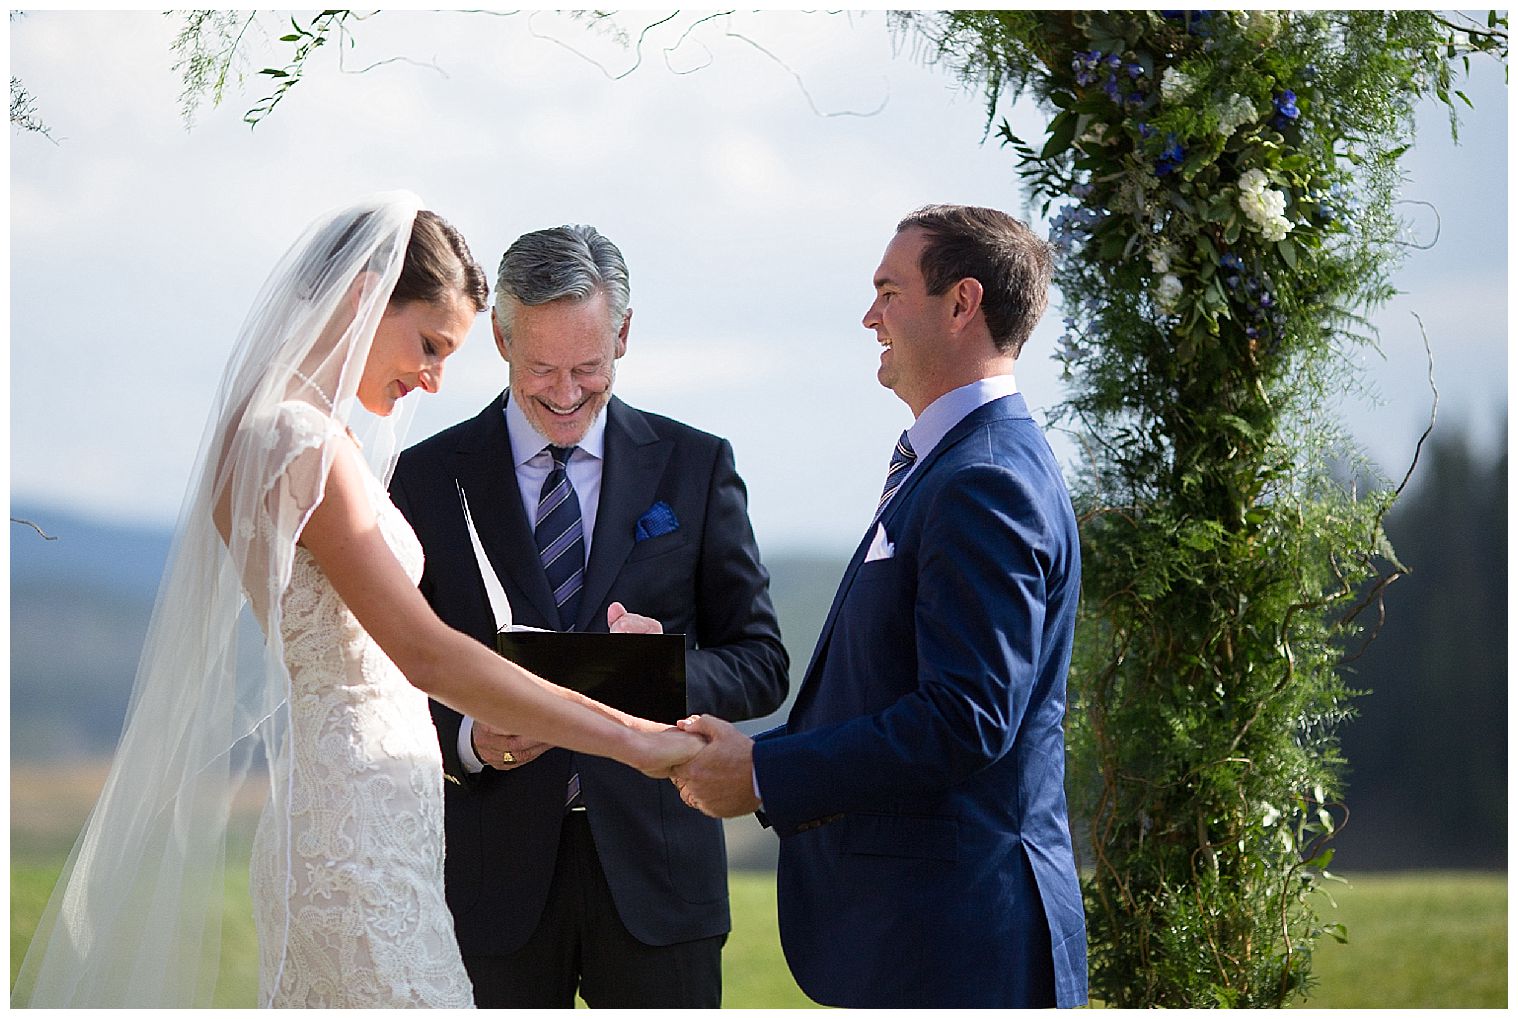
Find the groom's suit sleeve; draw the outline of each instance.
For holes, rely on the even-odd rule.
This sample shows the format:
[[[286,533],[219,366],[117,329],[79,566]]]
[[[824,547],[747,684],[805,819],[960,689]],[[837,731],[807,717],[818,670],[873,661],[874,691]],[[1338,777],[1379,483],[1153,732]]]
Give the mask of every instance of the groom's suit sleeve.
[[[1055,534],[1038,497],[1004,466],[982,463],[963,467],[935,489],[934,501],[925,509],[916,559],[915,600],[916,686],[879,712],[800,732],[768,734],[754,745],[755,769],[767,819],[781,836],[795,832],[800,825],[852,811],[887,808],[905,798],[944,789],[1000,759],[1012,747],[1033,688],[1046,609],[1046,580]],[[874,676],[850,676],[852,683],[868,685]],[[893,567],[869,562],[862,569]]]

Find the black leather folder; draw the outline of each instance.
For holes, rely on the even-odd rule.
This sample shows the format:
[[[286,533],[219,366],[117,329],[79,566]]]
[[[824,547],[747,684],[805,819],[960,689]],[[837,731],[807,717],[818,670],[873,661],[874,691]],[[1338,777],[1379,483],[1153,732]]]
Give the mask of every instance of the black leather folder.
[[[510,630],[497,633],[497,652],[546,680],[582,693],[615,708],[646,719],[671,724],[687,716],[684,634],[567,633],[536,630]]]

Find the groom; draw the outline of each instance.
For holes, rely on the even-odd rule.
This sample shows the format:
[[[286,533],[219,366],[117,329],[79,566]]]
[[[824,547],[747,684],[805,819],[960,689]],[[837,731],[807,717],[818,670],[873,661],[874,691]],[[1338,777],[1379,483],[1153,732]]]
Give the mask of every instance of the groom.
[[[516,622],[547,629],[659,631],[685,633],[688,707],[736,721],[769,714],[785,700],[788,664],[729,443],[669,419],[637,410],[611,396],[616,362],[626,351],[631,315],[626,264],[616,246],[590,226],[569,226],[528,233],[514,242],[502,258],[492,325],[498,348],[509,365],[509,388],[475,416],[404,452],[393,477],[392,496],[421,539],[427,559],[420,589],[443,620],[493,647],[495,628],[459,501],[462,487],[483,547],[509,598]],[[523,741],[433,704],[446,770],[446,891],[479,1007],[570,1008],[577,992],[593,1007],[717,1007],[721,992],[721,949],[730,926],[722,825],[683,804],[673,787],[613,762]]]
[[[875,275],[876,298],[864,319],[883,347],[877,378],[911,408],[916,420],[897,443],[877,514],[845,572],[787,724],[752,741],[727,724],[706,716],[683,724],[713,741],[674,776],[686,800],[719,817],[758,809],[780,837],[779,922],[786,957],[801,988],[821,1004],[854,1007],[1072,1007],[1086,1001],[1085,927],[1063,793],[1065,688],[1080,578],[1078,531],[1059,468],[1013,379],[1014,361],[1046,306],[1051,267],[1048,247],[1021,223],[993,209],[931,205],[903,219]]]

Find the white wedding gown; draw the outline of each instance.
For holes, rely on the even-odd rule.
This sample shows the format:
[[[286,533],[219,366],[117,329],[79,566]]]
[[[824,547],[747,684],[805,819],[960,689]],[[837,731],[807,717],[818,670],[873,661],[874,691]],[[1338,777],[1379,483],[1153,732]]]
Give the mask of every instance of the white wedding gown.
[[[288,799],[291,828],[289,868],[282,859],[284,811],[272,798],[260,821],[253,848],[251,885],[260,951],[260,1000],[278,1007],[472,1007],[472,987],[461,960],[444,894],[442,763],[426,695],[412,686],[358,623],[309,552],[297,546],[290,585],[284,595],[281,629],[291,681],[289,738],[284,753],[292,753]],[[422,571],[423,553],[415,534],[374,475],[365,469],[366,484],[386,542],[415,583]]]

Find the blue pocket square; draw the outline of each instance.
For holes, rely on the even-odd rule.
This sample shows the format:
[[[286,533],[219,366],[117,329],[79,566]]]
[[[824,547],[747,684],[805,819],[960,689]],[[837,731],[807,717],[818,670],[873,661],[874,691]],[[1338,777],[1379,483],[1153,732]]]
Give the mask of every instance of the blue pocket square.
[[[635,543],[674,532],[679,529],[679,522],[670,506],[662,500],[652,505],[637,522],[635,528]]]

